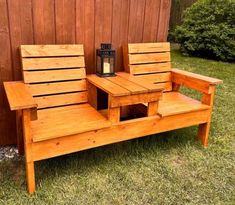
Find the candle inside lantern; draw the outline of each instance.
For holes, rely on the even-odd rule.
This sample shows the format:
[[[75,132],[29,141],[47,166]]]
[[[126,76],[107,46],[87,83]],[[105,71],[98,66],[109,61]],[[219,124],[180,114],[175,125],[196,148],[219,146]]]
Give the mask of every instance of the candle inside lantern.
[[[103,69],[104,67],[103,73],[110,73],[110,63],[108,58],[105,58],[103,64]]]

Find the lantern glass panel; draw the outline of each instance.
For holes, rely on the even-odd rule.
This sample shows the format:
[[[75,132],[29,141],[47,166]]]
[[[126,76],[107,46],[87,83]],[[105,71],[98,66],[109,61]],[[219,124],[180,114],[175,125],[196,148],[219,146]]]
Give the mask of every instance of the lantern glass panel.
[[[102,70],[101,65],[102,67],[101,58],[100,56],[97,56],[97,66],[96,64],[97,73],[100,73],[101,75]]]
[[[110,73],[114,73],[114,57],[112,57],[108,60],[110,60]]]

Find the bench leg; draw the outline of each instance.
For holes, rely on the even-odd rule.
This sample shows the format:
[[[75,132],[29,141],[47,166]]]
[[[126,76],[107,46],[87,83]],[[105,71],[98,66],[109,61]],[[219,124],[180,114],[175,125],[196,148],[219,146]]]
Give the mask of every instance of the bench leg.
[[[207,147],[208,145],[208,140],[210,128],[210,122],[206,122],[208,123],[201,124],[199,125],[198,132],[198,138],[201,142],[204,147]]]
[[[208,145],[208,140],[210,128],[211,120],[212,111],[214,98],[215,90],[215,86],[210,86],[211,93],[209,94],[203,94],[201,101],[202,103],[210,106],[210,115],[208,117],[208,122],[199,125],[198,134],[198,138],[201,142],[204,147],[207,147]]]
[[[31,128],[31,110],[29,109],[25,109],[27,110],[23,110],[23,114],[22,116],[23,120],[23,124],[24,142],[25,154],[26,172],[26,177],[28,188],[28,192],[31,193],[35,192],[35,177],[34,166],[34,162],[32,158],[32,144],[33,142]]]
[[[27,180],[28,192],[31,193],[35,192],[35,175],[34,166],[34,162],[26,162],[26,176]]]

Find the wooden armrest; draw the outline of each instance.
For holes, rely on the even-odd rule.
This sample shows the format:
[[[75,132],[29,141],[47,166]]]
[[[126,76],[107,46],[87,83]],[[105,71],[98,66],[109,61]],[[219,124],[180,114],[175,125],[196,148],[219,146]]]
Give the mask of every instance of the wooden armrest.
[[[211,93],[211,86],[214,86],[218,84],[220,84],[224,81],[218,79],[205,76],[177,69],[172,69],[172,82],[180,85],[184,85],[185,86],[199,91],[205,93]]]
[[[18,110],[22,109],[35,108],[37,107],[37,104],[33,98],[29,90],[29,89],[23,82],[19,81],[14,81],[16,82],[3,82],[4,86],[7,97],[10,107],[11,110]]]
[[[118,85],[104,78],[98,77],[97,75],[93,74],[89,75],[88,74],[86,79],[92,84],[105,92],[113,96],[122,96],[129,95],[130,93],[129,91]]]

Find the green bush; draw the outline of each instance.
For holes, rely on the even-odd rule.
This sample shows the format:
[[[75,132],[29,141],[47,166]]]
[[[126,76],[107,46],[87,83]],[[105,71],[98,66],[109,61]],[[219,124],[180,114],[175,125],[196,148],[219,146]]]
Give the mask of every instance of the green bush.
[[[181,52],[186,55],[198,56],[202,57],[215,59],[225,61],[235,61],[235,0],[199,0],[184,12],[184,20],[182,25],[177,27],[174,33],[175,41],[181,44]]]

